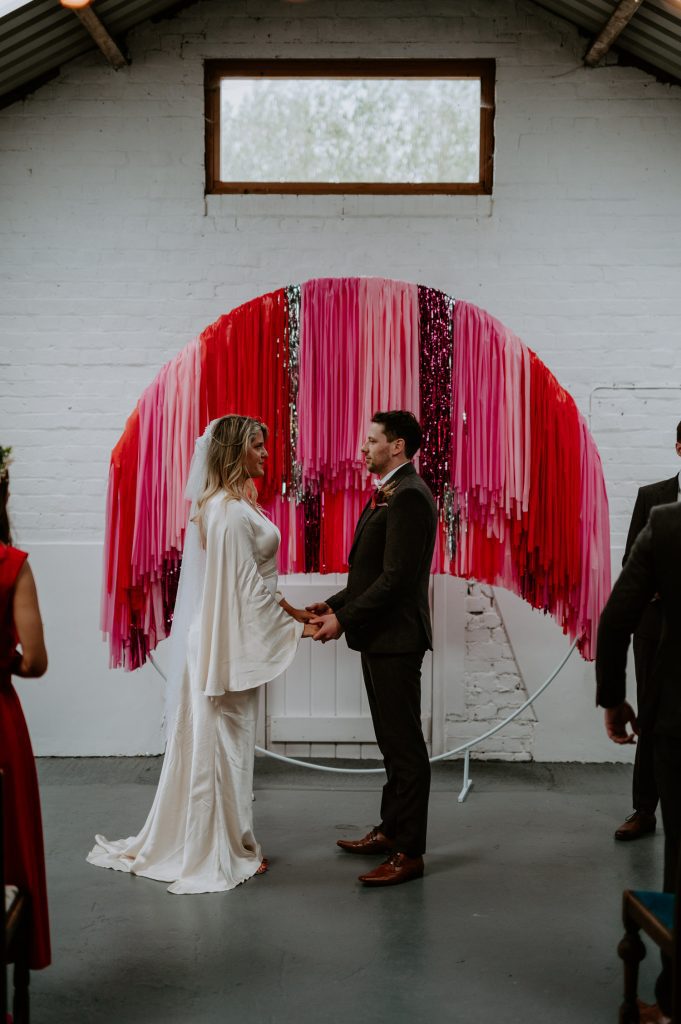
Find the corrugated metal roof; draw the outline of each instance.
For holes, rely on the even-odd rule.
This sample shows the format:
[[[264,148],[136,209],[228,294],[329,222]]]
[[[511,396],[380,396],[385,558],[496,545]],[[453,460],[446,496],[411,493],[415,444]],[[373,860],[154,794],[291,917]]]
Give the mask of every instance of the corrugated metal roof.
[[[613,45],[613,50],[630,56],[671,78],[681,82],[681,2],[677,0],[645,0]],[[539,5],[586,30],[595,37],[602,29],[618,5],[616,0],[536,0]]]
[[[57,72],[61,65],[72,59],[96,48],[91,37],[75,14],[61,6],[57,0],[31,0],[0,18],[0,105],[4,105],[36,86],[45,78]],[[111,35],[119,44],[127,31],[141,22],[183,5],[174,0],[98,0],[93,9]]]
[[[93,41],[77,17],[54,0],[30,0],[0,18],[0,107],[37,87],[48,77],[55,74],[64,63],[95,48]],[[681,83],[681,0],[645,0],[615,44],[613,49]],[[121,45],[125,32],[143,21],[184,6],[193,0],[98,0],[93,9],[114,39]],[[535,0],[536,4],[582,28],[594,37],[600,32],[617,5],[616,0]]]

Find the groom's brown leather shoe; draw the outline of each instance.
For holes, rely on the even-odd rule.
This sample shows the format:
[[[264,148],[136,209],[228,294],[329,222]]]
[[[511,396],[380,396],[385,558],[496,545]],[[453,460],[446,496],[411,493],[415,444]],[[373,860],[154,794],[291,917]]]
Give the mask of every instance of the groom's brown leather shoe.
[[[358,840],[349,840],[341,839],[337,840],[337,845],[346,852],[361,854],[377,854],[388,853],[392,851],[394,847],[393,842],[389,839],[379,830],[374,828],[365,836]]]
[[[400,884],[424,876],[424,862],[421,856],[411,858],[400,852],[395,852],[386,861],[373,871],[358,877],[365,886],[384,886]]]
[[[656,828],[656,819],[654,814],[649,814],[644,812],[636,811],[630,815],[614,834],[615,838],[620,841],[625,841],[637,839],[647,834],[654,833]]]
[[[637,1003],[639,1011],[639,1020],[640,1024],[671,1024],[671,1018],[664,1015],[657,1004],[646,1004],[638,998]]]

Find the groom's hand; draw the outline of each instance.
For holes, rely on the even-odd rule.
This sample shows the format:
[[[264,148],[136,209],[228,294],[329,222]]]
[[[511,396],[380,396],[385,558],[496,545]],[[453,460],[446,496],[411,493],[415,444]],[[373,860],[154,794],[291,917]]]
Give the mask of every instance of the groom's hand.
[[[342,634],[343,630],[335,614],[331,612],[327,614],[320,615],[311,620],[311,625],[318,627],[317,631],[312,638],[316,641],[320,641],[324,643],[328,640],[334,640],[339,638]]]
[[[316,616],[323,616],[332,612],[332,608],[327,604],[323,602],[319,602],[306,606],[306,611],[313,613]]]

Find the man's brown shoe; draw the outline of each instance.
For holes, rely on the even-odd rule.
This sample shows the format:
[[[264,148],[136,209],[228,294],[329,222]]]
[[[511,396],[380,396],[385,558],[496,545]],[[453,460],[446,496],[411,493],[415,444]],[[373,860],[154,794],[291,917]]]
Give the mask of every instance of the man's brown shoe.
[[[625,841],[637,839],[647,834],[654,833],[656,828],[656,819],[654,815],[636,811],[630,815],[614,834],[616,840]]]
[[[671,1018],[667,1017],[661,1010],[658,1004],[647,1004],[639,999],[637,1003],[639,1011],[639,1020],[640,1024],[671,1024]]]
[[[389,839],[379,830],[374,828],[365,836],[358,840],[349,840],[341,839],[337,840],[337,845],[346,852],[360,854],[377,854],[390,853],[394,847],[394,843]]]
[[[421,856],[411,858],[400,852],[395,852],[386,861],[373,871],[358,877],[365,886],[384,886],[400,884],[424,876],[424,862]]]

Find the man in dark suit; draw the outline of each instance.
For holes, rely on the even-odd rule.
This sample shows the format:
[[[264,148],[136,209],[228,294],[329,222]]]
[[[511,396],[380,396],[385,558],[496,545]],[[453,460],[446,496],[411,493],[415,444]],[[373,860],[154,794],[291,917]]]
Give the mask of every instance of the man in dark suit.
[[[428,599],[429,579],[436,534],[437,510],[431,491],[416,472],[411,460],[421,444],[421,430],[415,417],[405,410],[375,413],[362,449],[368,470],[379,477],[378,488],[359,518],[349,558],[348,585],[323,603],[311,606],[320,629],[314,638],[324,641],[338,638],[344,631],[349,648],[361,651],[362,670],[378,745],[384,760],[387,777],[381,804],[381,823],[360,840],[338,840],[341,849],[356,854],[388,854],[388,859],[375,870],[359,876],[365,886],[395,885],[423,876],[431,769],[421,724],[421,667],[425,651],[433,647]]]
[[[633,778],[633,803],[634,811],[615,832],[615,838],[622,841],[635,839],[655,831],[656,823],[655,812],[658,801],[658,795],[653,766],[653,740],[643,724],[638,738]],[[662,614],[659,600],[653,598],[644,609],[633,635],[633,646],[638,708],[645,702],[645,692],[653,659],[659,643],[662,623]],[[626,542],[623,565],[627,560],[636,539],[647,523],[652,507],[678,501],[679,495],[679,475],[669,479],[644,486],[639,489]],[[677,426],[676,452],[681,456],[681,422]]]
[[[638,716],[641,731],[652,736],[654,772],[660,803],[665,836],[664,889],[669,893],[675,891],[681,836],[681,802],[678,797],[681,774],[681,585],[681,504],[676,503],[652,508],[648,522],[636,540],[602,614],[599,626],[596,658],[597,704],[605,708],[605,722],[608,735],[617,743],[631,742],[633,737],[626,727],[639,731],[636,716],[625,698],[625,674],[629,639],[646,607],[657,595],[662,623],[660,638],[649,672]],[[656,987],[657,1000],[663,1015],[671,1013],[671,980],[668,963],[663,956],[663,970]]]

